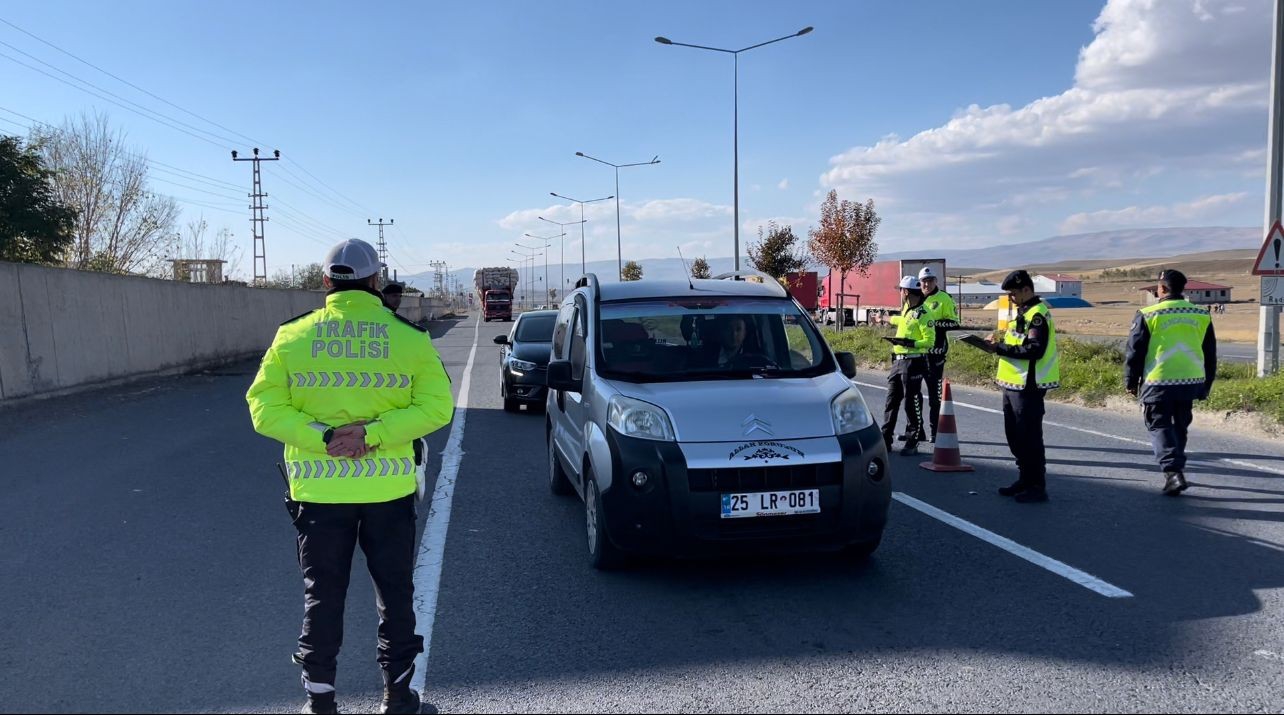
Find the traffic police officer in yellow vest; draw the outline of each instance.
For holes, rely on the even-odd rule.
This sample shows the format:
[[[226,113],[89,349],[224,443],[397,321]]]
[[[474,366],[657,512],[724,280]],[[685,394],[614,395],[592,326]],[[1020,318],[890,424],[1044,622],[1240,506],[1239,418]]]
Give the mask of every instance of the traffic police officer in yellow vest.
[[[1012,305],[1016,306],[1017,315],[1001,341],[990,335],[991,348],[999,357],[996,380],[1003,392],[1003,409],[1006,438],[1018,469],[1018,478],[1012,485],[998,489],[1001,496],[1013,496],[1020,503],[1046,502],[1048,498],[1046,488],[1046,456],[1042,430],[1046,392],[1059,386],[1059,357],[1055,327],[1049,307],[1035,293],[1033,281],[1026,270],[1016,270],[1009,274],[1001,285]]]
[[[421,699],[410,687],[415,657],[424,650],[422,638],[416,634],[412,581],[416,527],[415,494],[418,489],[412,441],[451,422],[453,405],[449,379],[424,330],[387,309],[378,290],[381,262],[373,246],[352,238],[331,248],[324,261],[325,306],[281,324],[246,396],[255,431],[284,443],[284,463],[289,485],[288,505],[298,533],[298,557],[305,584],[305,612],[295,662],[302,666],[302,680],[309,700],[303,712],[337,712],[335,700],[336,659],[341,646],[345,599],[355,546],[360,543],[376,592],[379,617],[377,657],[385,682],[383,713],[418,713]]]
[[[924,306],[935,330],[935,344],[930,350],[927,358],[928,372],[926,378],[929,400],[929,416],[931,440],[935,444],[940,411],[945,365],[949,346],[948,331],[959,328],[957,307],[951,296],[938,286],[938,277],[932,268],[925,266],[918,275],[925,298]],[[920,426],[920,440],[924,436]]]
[[[1192,418],[1193,400],[1207,398],[1216,374],[1216,340],[1209,312],[1189,302],[1182,296],[1187,279],[1180,271],[1164,270],[1158,276],[1158,302],[1137,312],[1128,341],[1124,377],[1127,391],[1141,400],[1155,455],[1165,475],[1164,494],[1176,496],[1188,488],[1185,474],[1187,437]]]
[[[888,386],[882,430],[886,447],[891,450],[898,413],[903,398],[905,405],[906,424],[905,445],[900,453],[907,456],[916,453],[922,427],[922,403],[921,386],[928,372],[927,355],[936,342],[936,334],[924,304],[924,297],[919,280],[913,276],[904,276],[899,284],[902,301],[902,313],[889,319],[897,328],[896,337],[884,338],[893,344],[892,368],[888,376]]]

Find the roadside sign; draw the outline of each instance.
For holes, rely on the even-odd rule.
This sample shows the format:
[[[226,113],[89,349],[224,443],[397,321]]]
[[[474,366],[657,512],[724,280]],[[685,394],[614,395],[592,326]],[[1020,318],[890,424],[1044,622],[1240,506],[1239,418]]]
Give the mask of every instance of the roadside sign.
[[[1284,276],[1284,230],[1281,226],[1281,222],[1277,220],[1268,233],[1252,269],[1252,274],[1262,276]],[[1264,289],[1263,298],[1267,295]],[[1262,304],[1266,304],[1265,299]]]
[[[1264,306],[1284,306],[1284,276],[1263,276],[1261,279],[1261,297],[1260,304]]]

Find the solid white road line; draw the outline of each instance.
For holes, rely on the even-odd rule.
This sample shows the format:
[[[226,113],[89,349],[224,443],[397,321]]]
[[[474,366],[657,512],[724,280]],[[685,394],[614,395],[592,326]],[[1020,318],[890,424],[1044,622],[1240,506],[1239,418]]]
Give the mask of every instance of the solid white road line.
[[[451,512],[455,485],[463,455],[462,443],[468,407],[471,376],[477,351],[480,322],[479,314],[475,327],[473,341],[460,385],[455,414],[447,444],[442,453],[442,463],[429,506],[426,526],[417,556],[414,574],[414,585],[417,631],[423,637],[424,651],[415,659],[416,669],[412,681],[412,688],[423,694],[444,560],[444,551]]]
[[[1051,421],[1045,419],[1044,426],[1051,426],[1118,441],[1150,447],[1151,442],[1102,432]],[[1236,459],[1218,458],[1216,461],[1237,466],[1280,475],[1284,475],[1284,470]],[[955,405],[993,414],[1002,414],[1001,410],[986,407],[956,400],[952,400]],[[874,389],[887,390],[886,386],[852,380],[855,384]]]
[[[912,508],[1002,549],[1016,556],[1108,598],[1131,598],[1133,594],[1086,573],[951,514],[905,494],[900,492],[894,492],[892,496],[895,500]]]

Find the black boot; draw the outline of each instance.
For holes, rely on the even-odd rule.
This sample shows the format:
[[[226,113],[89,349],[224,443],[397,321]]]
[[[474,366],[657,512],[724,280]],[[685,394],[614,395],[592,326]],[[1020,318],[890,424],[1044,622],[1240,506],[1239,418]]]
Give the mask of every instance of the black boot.
[[[919,441],[916,436],[911,436],[906,442],[904,446],[899,453],[903,456],[909,456],[917,454]]]
[[[1027,487],[1026,489],[1015,495],[1014,500],[1019,503],[1034,503],[1047,502],[1049,498],[1047,494],[1046,489],[1037,487]]]
[[[1187,488],[1187,484],[1182,473],[1178,471],[1165,471],[1165,484],[1162,490],[1165,495],[1172,496],[1177,496]]]
[[[385,682],[383,701],[380,712],[388,714],[419,714],[421,706],[420,694],[409,687],[415,670],[412,663],[406,670],[396,673],[391,673],[385,669],[382,674]]]
[[[334,673],[314,675],[318,680],[311,680],[306,670],[301,676],[301,682],[309,699],[299,712],[304,713],[338,713],[334,684]],[[302,664],[302,657],[296,654],[294,658],[296,663]]]
[[[1007,487],[1000,487],[998,490],[999,495],[1007,497],[1013,497],[1025,491],[1026,487],[1024,482],[1020,479],[1019,479]]]
[[[333,692],[324,694],[313,694],[309,693],[308,700],[299,712],[306,714],[336,714],[339,712],[335,698],[335,694]]]

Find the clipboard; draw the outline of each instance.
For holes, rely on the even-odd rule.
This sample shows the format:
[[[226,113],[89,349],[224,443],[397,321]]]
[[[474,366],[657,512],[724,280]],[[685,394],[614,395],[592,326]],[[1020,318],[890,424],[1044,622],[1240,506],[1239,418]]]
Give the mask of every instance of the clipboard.
[[[893,345],[904,347],[909,347],[913,345],[913,341],[907,338],[901,338],[888,336],[884,336],[880,339],[887,341]]]
[[[965,343],[971,346],[987,352],[994,352],[994,346],[990,343],[979,337],[968,333],[959,336],[956,341]]]

